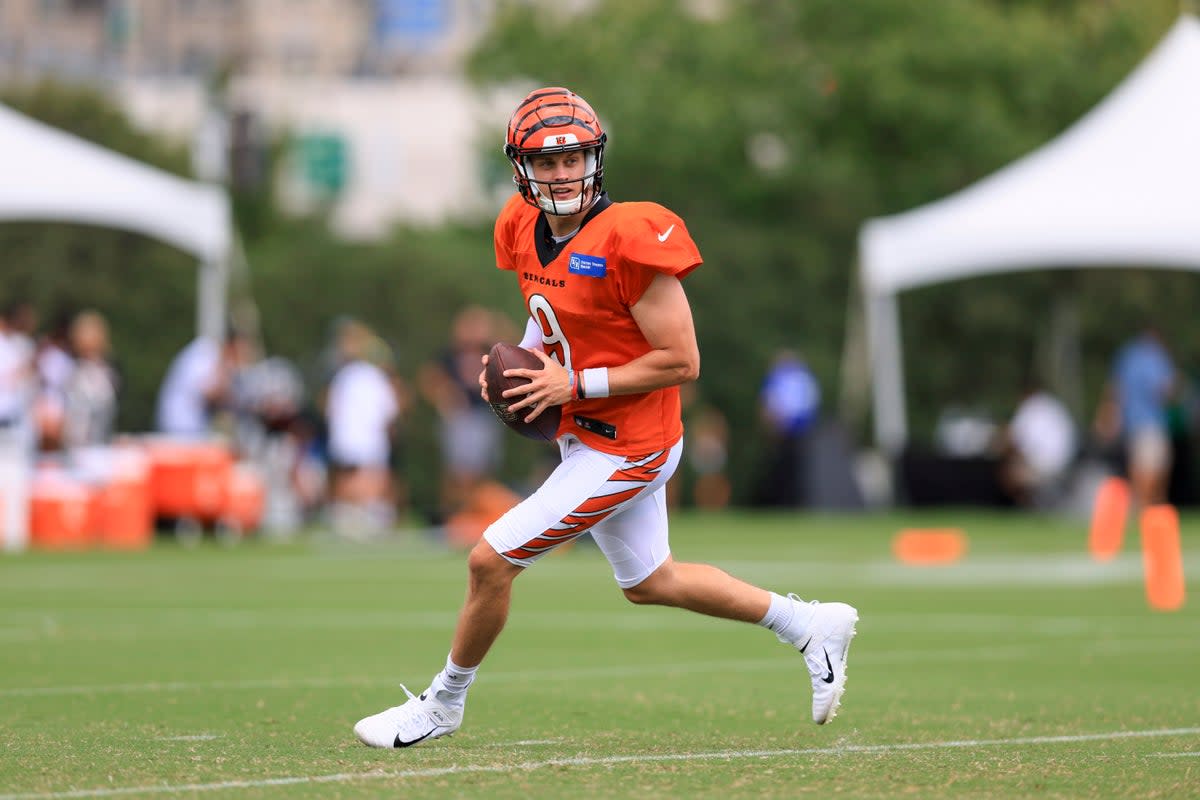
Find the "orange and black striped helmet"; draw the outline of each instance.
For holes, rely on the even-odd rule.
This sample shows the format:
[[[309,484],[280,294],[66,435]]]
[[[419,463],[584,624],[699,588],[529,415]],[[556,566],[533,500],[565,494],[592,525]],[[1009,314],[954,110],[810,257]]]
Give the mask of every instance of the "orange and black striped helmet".
[[[601,196],[603,173],[603,152],[607,137],[594,110],[582,97],[562,87],[547,87],[533,91],[518,105],[509,122],[504,150],[514,168],[514,181],[525,201],[551,214],[571,215],[591,207]],[[580,193],[575,200],[567,204],[557,202],[546,192],[541,191],[531,177],[530,158],[535,155],[583,150],[586,164]]]

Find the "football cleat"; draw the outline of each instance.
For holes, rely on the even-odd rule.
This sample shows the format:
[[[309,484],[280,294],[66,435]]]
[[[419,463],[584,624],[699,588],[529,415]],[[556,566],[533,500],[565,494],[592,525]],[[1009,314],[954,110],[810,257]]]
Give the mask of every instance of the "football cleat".
[[[409,699],[403,704],[360,720],[354,727],[354,732],[358,739],[368,746],[382,748],[400,748],[409,747],[444,736],[450,735],[457,731],[462,723],[463,709],[448,706],[434,698],[429,690],[415,697],[402,683],[402,688]]]
[[[812,600],[813,616],[802,639],[792,643],[803,655],[810,675],[813,689],[812,715],[815,723],[824,724],[835,717],[845,688],[848,650],[856,631],[855,626],[858,618],[857,609],[844,603],[821,603]],[[788,595],[794,602],[802,602],[797,596]]]

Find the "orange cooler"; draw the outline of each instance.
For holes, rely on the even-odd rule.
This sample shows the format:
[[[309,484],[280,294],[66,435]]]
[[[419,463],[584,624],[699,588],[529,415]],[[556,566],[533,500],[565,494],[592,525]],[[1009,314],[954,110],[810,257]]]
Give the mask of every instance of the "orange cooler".
[[[148,447],[150,466],[150,493],[155,514],[159,516],[189,518],[205,522],[218,520],[224,510],[233,468],[233,456],[225,445],[203,442],[154,441]]]
[[[89,529],[92,492],[86,485],[58,475],[39,475],[34,481],[31,492],[30,515],[31,544],[37,548],[55,550],[82,549],[91,545],[94,539]]]
[[[226,500],[226,508],[223,517],[224,521],[243,533],[257,529],[261,523],[265,506],[266,494],[265,484],[258,471],[246,465],[239,464],[232,469]]]

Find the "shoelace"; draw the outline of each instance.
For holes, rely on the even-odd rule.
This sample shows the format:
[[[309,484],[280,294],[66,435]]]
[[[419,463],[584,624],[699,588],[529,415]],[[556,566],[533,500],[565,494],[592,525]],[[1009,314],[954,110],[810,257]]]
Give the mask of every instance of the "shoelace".
[[[815,650],[802,653],[807,667],[811,675],[815,678],[824,678],[827,670],[827,666],[823,658],[824,652]],[[809,601],[805,601],[800,597],[793,593],[789,593],[786,597],[798,603],[804,603],[814,607],[819,605],[819,601],[815,600]],[[781,636],[780,641],[787,642]]]
[[[420,698],[413,694],[402,682],[400,686],[410,701],[400,706],[393,707],[395,725],[399,728],[398,732],[408,740],[426,734],[431,727],[436,727],[433,720],[424,709],[417,705],[409,706],[413,701],[420,702]]]

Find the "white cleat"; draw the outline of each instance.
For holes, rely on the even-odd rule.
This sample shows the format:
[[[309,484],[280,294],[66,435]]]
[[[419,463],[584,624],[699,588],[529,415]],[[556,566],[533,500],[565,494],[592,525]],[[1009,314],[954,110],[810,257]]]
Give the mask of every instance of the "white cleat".
[[[462,723],[463,709],[448,706],[434,698],[429,690],[416,697],[401,683],[402,688],[409,699],[405,703],[361,720],[354,726],[354,732],[358,739],[368,746],[382,748],[400,748],[409,747],[444,736],[450,735],[457,731]]]
[[[812,600],[813,616],[804,638],[792,643],[804,656],[811,678],[813,690],[812,716],[815,723],[824,724],[835,717],[845,689],[848,651],[852,639],[856,632],[855,625],[858,619],[857,609],[844,603],[820,603]],[[802,602],[794,595],[788,596],[796,602]]]

